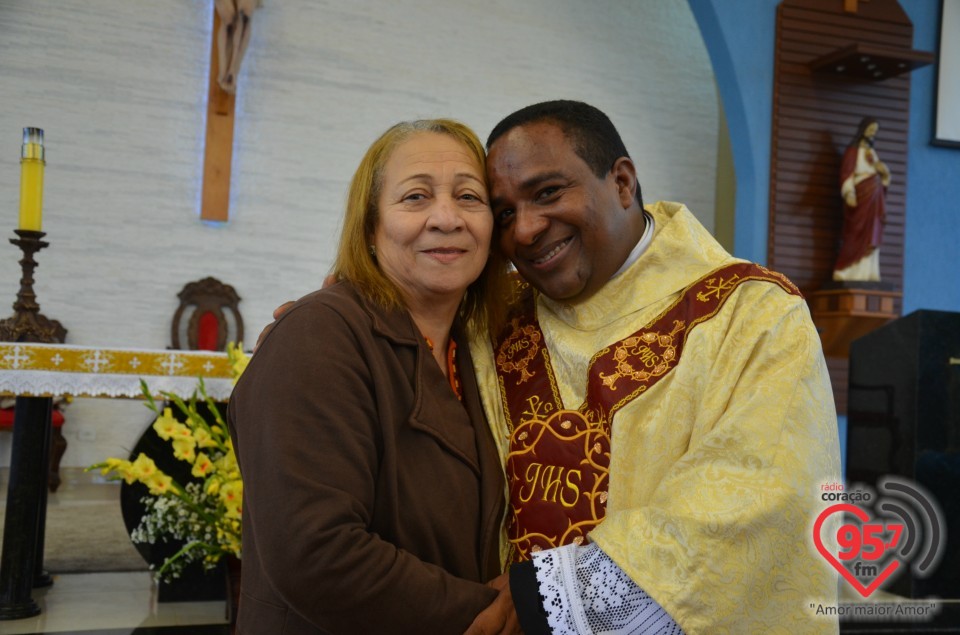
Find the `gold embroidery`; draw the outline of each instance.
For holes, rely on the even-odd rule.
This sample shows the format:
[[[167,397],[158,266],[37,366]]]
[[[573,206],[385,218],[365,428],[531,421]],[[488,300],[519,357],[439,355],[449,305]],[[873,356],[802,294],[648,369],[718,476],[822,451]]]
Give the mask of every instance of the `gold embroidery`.
[[[528,408],[521,414],[527,419],[521,422],[541,420],[546,416],[550,414],[554,409],[554,404],[543,400],[539,396],[535,395],[527,398]]]
[[[620,378],[629,378],[639,382],[646,382],[667,372],[676,360],[676,349],[675,338],[686,327],[683,320],[674,320],[674,329],[667,334],[651,331],[626,338],[619,343],[613,353],[613,358],[616,363],[616,371],[608,375],[600,371],[599,375],[605,387],[612,391],[618,390],[615,385]],[[638,370],[627,360],[637,359],[647,370]],[[656,346],[661,349],[659,353],[649,347]]]
[[[540,348],[541,335],[538,329],[531,325],[520,328],[518,319],[514,319],[511,323],[513,327],[512,333],[499,347],[496,363],[500,371],[506,373],[518,371],[522,374],[517,381],[517,385],[525,382],[534,376],[526,369],[536,356]],[[519,359],[514,359],[525,349],[525,354]]]
[[[781,273],[776,271],[770,270],[761,265],[755,265],[766,275],[775,278],[783,289],[789,293],[793,293],[797,295],[800,295],[799,289],[790,281],[788,277]]]
[[[734,274],[725,281],[723,277],[715,278],[711,278],[705,281],[706,291],[701,291],[697,293],[697,299],[702,302],[707,302],[712,294],[718,300],[724,295],[730,292],[736,285],[740,275]]]
[[[531,553],[543,548],[556,547],[578,539],[585,541],[585,536],[604,516],[607,493],[607,475],[609,460],[610,431],[608,426],[596,426],[576,411],[558,410],[546,415],[551,405],[534,396],[528,399],[529,406],[512,436],[507,468],[511,483],[512,513],[508,529],[512,559],[526,560]],[[551,522],[552,515],[542,516],[532,510],[543,509],[546,504],[564,510],[569,519],[565,527]],[[530,517],[522,511],[532,504]]]
[[[195,351],[172,351],[129,349],[114,349],[76,346],[14,343],[0,343],[0,370],[36,371],[101,375],[109,374],[143,376],[149,375],[187,377],[228,378],[230,374],[230,364],[225,353],[218,353]]]

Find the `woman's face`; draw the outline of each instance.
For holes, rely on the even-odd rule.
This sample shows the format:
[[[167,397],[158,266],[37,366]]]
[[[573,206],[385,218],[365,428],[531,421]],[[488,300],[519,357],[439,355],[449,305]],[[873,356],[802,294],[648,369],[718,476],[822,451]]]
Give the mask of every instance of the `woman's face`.
[[[459,301],[470,284],[478,278],[487,261],[493,225],[483,171],[466,146],[451,136],[430,132],[420,132],[413,135],[396,147],[384,166],[382,187],[378,202],[379,220],[373,237],[378,263],[385,275],[396,284],[411,308],[429,307],[442,300]]]

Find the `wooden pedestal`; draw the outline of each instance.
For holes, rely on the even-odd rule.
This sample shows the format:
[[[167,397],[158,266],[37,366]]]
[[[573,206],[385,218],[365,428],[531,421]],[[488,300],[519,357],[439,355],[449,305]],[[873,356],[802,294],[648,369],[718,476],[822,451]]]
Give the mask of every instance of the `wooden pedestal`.
[[[817,291],[807,295],[813,320],[820,334],[824,352],[827,357],[848,357],[851,342],[898,317],[895,311],[895,302],[903,296],[900,292],[865,289],[846,288]]]

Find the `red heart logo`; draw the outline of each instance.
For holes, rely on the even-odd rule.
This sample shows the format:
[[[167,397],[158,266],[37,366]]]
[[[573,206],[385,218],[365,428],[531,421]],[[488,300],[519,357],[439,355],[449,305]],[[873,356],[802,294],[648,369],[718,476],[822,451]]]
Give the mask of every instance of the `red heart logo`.
[[[870,584],[866,586],[845,567],[824,545],[821,538],[821,528],[828,517],[835,513],[851,513],[864,523],[868,523],[871,518],[865,511],[858,507],[848,504],[837,504],[825,509],[818,517],[814,526],[814,541],[817,549],[826,560],[865,598],[872,594],[888,577],[898,569],[901,563],[899,559],[892,559]],[[884,550],[894,548],[896,544],[883,544]]]

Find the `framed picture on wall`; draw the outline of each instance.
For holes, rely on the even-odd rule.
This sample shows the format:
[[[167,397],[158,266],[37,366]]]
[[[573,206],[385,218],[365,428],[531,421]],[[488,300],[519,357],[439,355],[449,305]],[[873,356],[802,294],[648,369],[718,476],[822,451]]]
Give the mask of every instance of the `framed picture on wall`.
[[[960,0],[941,0],[941,13],[937,72],[933,144],[960,148]]]

